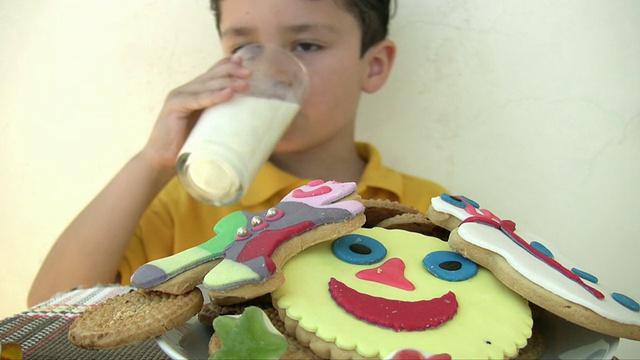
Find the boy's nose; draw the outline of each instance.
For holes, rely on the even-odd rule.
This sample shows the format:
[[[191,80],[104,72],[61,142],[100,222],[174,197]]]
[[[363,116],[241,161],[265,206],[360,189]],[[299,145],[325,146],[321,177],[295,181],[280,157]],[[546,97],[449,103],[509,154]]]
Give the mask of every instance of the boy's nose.
[[[363,280],[375,282],[394,287],[404,290],[411,291],[415,290],[415,286],[403,275],[406,267],[403,261],[398,258],[391,258],[378,267],[370,269],[363,270],[357,273],[356,277]]]

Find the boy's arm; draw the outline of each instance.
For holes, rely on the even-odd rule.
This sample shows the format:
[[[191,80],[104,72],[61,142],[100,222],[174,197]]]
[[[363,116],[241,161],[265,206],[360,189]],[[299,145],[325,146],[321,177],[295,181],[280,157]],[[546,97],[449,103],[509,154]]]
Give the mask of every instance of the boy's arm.
[[[27,301],[29,307],[48,299],[57,292],[68,290],[78,286],[91,286],[102,283],[112,283],[116,281],[117,269],[138,223],[144,212],[154,198],[175,174],[174,166],[178,153],[201,111],[206,108],[228,101],[237,93],[247,92],[248,88],[246,80],[252,73],[242,65],[241,59],[228,58],[219,62],[206,72],[190,82],[172,91],[167,98],[147,143],[141,152],[132,158],[97,196],[73,221],[53,245],[32,285]]]
[[[155,169],[141,152],[131,159],[101,192],[96,197],[73,221],[53,245],[33,283],[27,300],[29,307],[46,300],[56,293],[80,286],[91,286],[97,284],[115,282],[118,266],[140,218],[152,200],[173,175],[172,169]]]

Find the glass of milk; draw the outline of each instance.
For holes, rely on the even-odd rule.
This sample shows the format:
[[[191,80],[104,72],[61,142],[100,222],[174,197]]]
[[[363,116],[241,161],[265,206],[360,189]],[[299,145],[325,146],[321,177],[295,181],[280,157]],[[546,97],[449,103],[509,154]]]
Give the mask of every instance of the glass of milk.
[[[244,65],[254,71],[249,80],[249,91],[245,94],[237,94],[229,101],[204,110],[179,153],[176,166],[178,178],[185,189],[195,198],[207,204],[218,206],[231,204],[237,202],[249,187],[259,169],[266,161],[298,112],[308,84],[308,77],[304,67],[295,56],[285,49],[271,45],[249,45],[240,49],[234,56],[242,56]]]

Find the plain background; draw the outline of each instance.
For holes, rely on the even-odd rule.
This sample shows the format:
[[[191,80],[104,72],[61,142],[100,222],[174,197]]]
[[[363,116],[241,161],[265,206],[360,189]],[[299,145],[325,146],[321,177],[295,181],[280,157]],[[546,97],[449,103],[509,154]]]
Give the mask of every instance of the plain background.
[[[357,138],[377,144],[386,163],[403,171],[438,181],[457,194],[467,195],[502,218],[507,218],[541,236],[548,245],[572,257],[581,268],[599,277],[610,289],[640,300],[639,274],[640,220],[640,1],[554,0],[525,1],[401,0],[389,34],[399,45],[399,55],[389,83],[381,92],[363,99]],[[217,36],[207,0],[122,0],[100,1],[70,0],[1,0],[0,5],[0,157],[0,220],[0,313],[2,317],[24,310],[28,287],[53,241],[72,219],[144,143],[168,91],[208,69],[219,57]],[[621,341],[619,358],[640,357],[640,342]]]

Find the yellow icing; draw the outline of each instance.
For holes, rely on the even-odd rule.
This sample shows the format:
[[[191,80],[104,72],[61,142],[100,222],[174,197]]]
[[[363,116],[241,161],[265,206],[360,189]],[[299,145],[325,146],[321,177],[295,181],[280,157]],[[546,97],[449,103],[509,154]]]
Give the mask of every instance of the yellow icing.
[[[452,251],[446,243],[438,239],[400,230],[360,229],[354,232],[374,238],[384,244],[388,252],[382,262],[368,266],[354,265],[343,262],[334,256],[331,250],[331,242],[325,242],[305,250],[289,261],[284,267],[285,283],[272,294],[279,307],[286,309],[287,316],[298,321],[300,326],[326,341],[335,342],[339,348],[354,349],[362,356],[383,358],[394,351],[403,348],[415,348],[432,354],[447,353],[454,358],[501,358],[516,356],[518,348],[525,346],[530,335],[533,322],[527,301],[501,284],[488,270],[480,267],[477,275],[469,280],[458,282],[449,282],[438,279],[426,270],[422,263],[423,258],[430,252],[443,250]],[[414,332],[397,332],[361,321],[336,306],[328,291],[328,283],[331,276],[362,293],[394,300],[412,301],[427,300],[439,297],[450,291],[455,294],[459,305],[457,314],[449,321],[437,328]],[[366,268],[375,268],[385,261],[394,257],[402,259],[406,266],[405,277],[417,287],[415,291],[407,291],[356,278],[355,273]]]
[[[209,288],[224,288],[224,287],[232,284],[236,284],[239,279],[249,282],[251,280],[260,280],[260,276],[250,268],[244,264],[227,259],[224,259],[205,276],[203,283]]]

